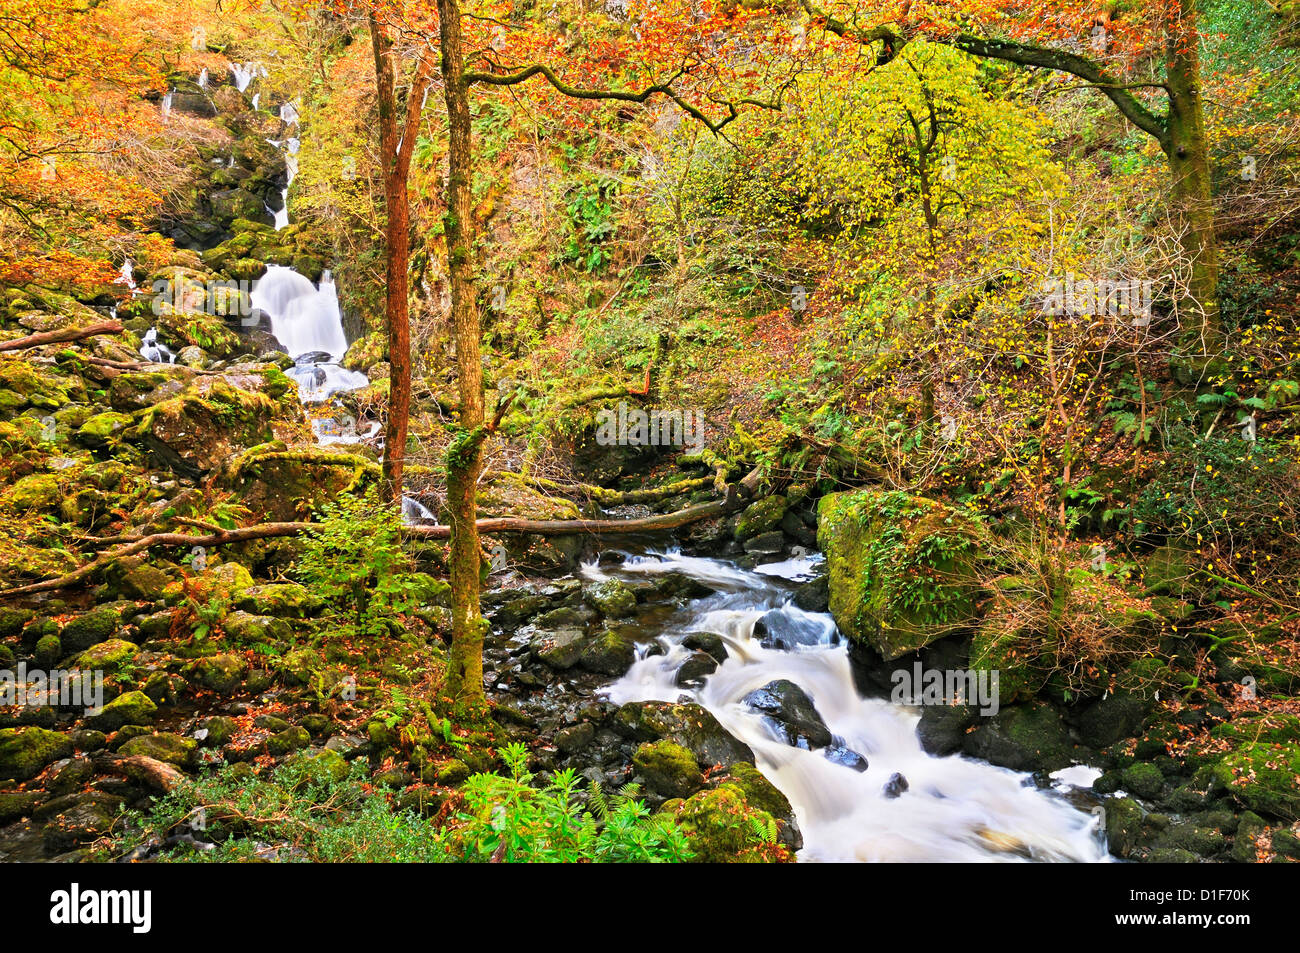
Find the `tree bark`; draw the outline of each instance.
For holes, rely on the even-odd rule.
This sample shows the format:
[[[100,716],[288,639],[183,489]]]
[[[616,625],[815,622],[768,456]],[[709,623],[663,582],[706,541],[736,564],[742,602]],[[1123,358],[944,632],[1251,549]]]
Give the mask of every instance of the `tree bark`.
[[[438,0],[442,76],[448,123],[448,201],[444,231],[447,249],[450,296],[460,402],[459,434],[447,452],[447,504],[450,528],[449,581],[451,586],[452,640],[446,688],[451,699],[471,706],[484,703],[482,652],[485,623],[479,610],[481,559],[478,527],[476,492],[481,471],[485,430],[480,321],[473,280],[473,225],[471,199],[472,144],[468,86],[465,79],[461,15],[458,0]]]
[[[0,352],[25,349],[53,343],[62,343],[81,340],[95,335],[116,333],[123,330],[123,325],[117,321],[106,321],[81,328],[68,328],[36,333],[12,340],[0,342]]]
[[[408,186],[409,164],[420,122],[420,114],[429,77],[429,55],[421,55],[407,99],[405,118],[400,130],[397,119],[396,72],[393,63],[393,45],[384,28],[372,14],[369,21],[375,63],[382,166],[386,210],[385,237],[385,258],[386,280],[385,309],[390,369],[390,384],[380,490],[382,500],[397,503],[403,496],[403,471],[408,433],[411,395],[411,371],[408,274],[410,251]]]

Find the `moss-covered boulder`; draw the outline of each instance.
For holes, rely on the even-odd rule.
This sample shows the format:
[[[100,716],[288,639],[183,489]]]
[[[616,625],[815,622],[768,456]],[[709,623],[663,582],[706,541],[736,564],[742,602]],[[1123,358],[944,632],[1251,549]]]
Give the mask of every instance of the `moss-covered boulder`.
[[[239,609],[257,615],[290,618],[306,618],[318,614],[324,606],[324,601],[320,597],[303,586],[295,583],[281,583],[253,586],[244,590],[240,595],[236,604]]]
[[[288,776],[299,775],[304,782],[336,782],[344,780],[349,775],[349,765],[345,758],[334,750],[326,748],[301,751],[291,757],[286,763]]]
[[[1213,766],[1213,778],[1238,802],[1256,812],[1293,822],[1300,819],[1300,745],[1264,742],[1260,741],[1246,744],[1225,756]]]
[[[747,801],[743,790],[736,784],[723,784],[714,789],[699,792],[684,801],[667,803],[664,809],[673,813],[680,828],[686,836],[694,862],[712,863],[777,861],[790,859],[790,855],[777,845],[778,825],[771,815],[750,805]],[[756,837],[756,827],[771,833],[771,840]]]
[[[871,646],[889,661],[975,622],[976,595],[980,589],[975,574],[981,529],[972,517],[944,504],[896,491],[866,490],[826,495],[819,503],[818,541],[828,558],[831,612],[842,633],[855,641]]]
[[[635,642],[630,634],[617,628],[610,628],[602,631],[586,640],[578,663],[584,670],[611,676],[621,675],[629,669],[635,660]]]
[[[270,615],[256,615],[242,609],[228,614],[222,621],[222,628],[229,640],[236,645],[273,644],[288,641],[292,635],[292,629],[287,621]]]
[[[633,702],[621,706],[614,714],[613,729],[623,737],[639,742],[669,739],[689,750],[700,766],[706,770],[716,765],[725,768],[742,761],[753,764],[754,758],[751,749],[726,731],[712,714],[697,704],[679,704],[663,702]]]
[[[181,767],[188,767],[193,763],[198,746],[197,740],[172,733],[160,733],[140,736],[132,739],[117,750],[122,755],[141,755]]]
[[[737,519],[734,531],[734,538],[742,543],[778,527],[787,509],[787,499],[780,495],[773,495],[758,500],[745,509]]]
[[[625,584],[617,580],[607,580],[587,587],[583,593],[584,600],[594,609],[609,618],[624,618],[635,614],[636,600],[635,593]]]
[[[34,726],[0,729],[0,780],[26,780],[35,776],[47,765],[55,761],[69,757],[73,754],[73,744],[65,734]]]
[[[127,414],[115,411],[108,411],[90,417],[76,431],[75,437],[78,442],[87,447],[94,449],[102,448],[119,439],[126,433],[132,422],[132,418]]]
[[[663,798],[685,798],[704,787],[704,778],[696,759],[689,750],[670,740],[643,743],[633,756],[633,764],[645,783],[646,790]]]
[[[227,694],[237,690],[248,674],[249,666],[241,657],[227,653],[223,653],[196,660],[189,669],[189,677],[202,686],[220,694]]]
[[[125,726],[146,726],[152,723],[158,706],[142,691],[131,691],[119,696],[104,706],[99,712],[89,715],[85,719],[86,727],[101,731],[110,732],[115,731]]]
[[[33,610],[7,606],[0,606],[0,638],[7,638],[15,636],[21,633],[25,625],[35,616]]]
[[[63,497],[57,476],[53,474],[33,474],[17,480],[5,494],[4,501],[9,507],[20,512],[51,512],[58,509]]]
[[[113,638],[121,627],[121,618],[119,610],[112,606],[102,606],[96,609],[72,619],[64,625],[59,634],[63,651],[71,653],[84,651],[95,645]]]
[[[1055,770],[1069,765],[1073,761],[1074,745],[1059,713],[1050,705],[1038,703],[1015,706],[1001,711],[987,719],[979,719],[974,730],[965,735],[962,749],[967,754],[1013,770]]]
[[[83,652],[75,659],[74,668],[92,671],[100,670],[109,673],[115,672],[128,663],[140,650],[136,644],[125,640],[114,638],[98,644]]]

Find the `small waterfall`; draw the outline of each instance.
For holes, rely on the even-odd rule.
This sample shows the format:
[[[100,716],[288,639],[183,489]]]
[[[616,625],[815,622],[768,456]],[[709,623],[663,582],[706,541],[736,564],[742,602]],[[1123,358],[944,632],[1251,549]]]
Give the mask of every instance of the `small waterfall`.
[[[169,119],[171,113],[174,91],[169,89],[161,101],[161,115],[164,121]]]
[[[279,118],[288,125],[295,126],[299,124],[299,113],[297,108],[293,102],[285,102],[280,106],[279,113]]]
[[[228,67],[233,77],[237,90],[242,93],[247,90],[248,86],[259,76],[264,77],[269,75],[268,71],[255,61],[242,64],[229,63]]]
[[[338,365],[347,348],[335,285],[327,270],[322,275],[319,287],[290,267],[269,265],[265,276],[258,281],[250,296],[253,307],[263,310],[270,316],[273,334],[297,364],[286,373],[298,380],[301,399],[305,402],[322,401],[337,393],[364,387],[369,379],[362,373],[347,370]]]
[[[723,562],[668,553],[631,558],[607,571],[588,564],[582,571],[587,578],[638,578],[675,571],[700,580],[717,591],[680,609],[658,638],[662,654],[650,655],[646,646],[627,673],[604,692],[615,703],[650,700],[675,701],[685,694],[709,710],[727,730],[750,746],[763,773],[790,799],[804,836],[803,861],[1103,861],[1109,859],[1094,817],[1066,802],[1060,790],[1096,775],[1081,765],[1054,774],[1057,790],[1038,790],[1026,775],[960,756],[936,757],[925,752],[917,736],[918,709],[859,696],[855,688],[848,654],[829,615],[802,611],[791,602],[792,581],[806,578],[820,557],[806,555],[749,572]],[[833,747],[812,750],[787,744],[745,697],[778,678],[791,680],[809,695],[833,736]],[[677,685],[676,672],[691,653],[680,644],[689,632],[714,632],[724,640],[728,658],[694,691]],[[782,648],[755,636],[755,624],[762,618],[767,634],[780,632]],[[896,772],[908,780],[908,790],[887,792],[885,787]]]
[[[251,105],[253,110],[256,111],[259,109],[260,99],[260,93],[257,93],[252,96]]]
[[[298,154],[300,146],[300,140],[294,137],[285,140],[285,158],[287,177],[286,187],[282,191],[282,206],[280,211],[274,213],[276,231],[282,229],[289,224],[289,214],[288,203],[289,189],[297,175],[299,164]]]
[[[166,363],[175,364],[176,355],[168,348],[157,341],[157,328],[150,328],[148,332],[144,335],[139,353],[148,361],[156,363]]]
[[[197,83],[200,89],[206,89],[208,85],[209,77],[207,68],[203,68],[200,73]]]
[[[404,523],[411,525],[427,522],[432,523],[436,522],[436,517],[429,509],[417,500],[405,495],[402,500],[402,515]]]
[[[134,293],[137,291],[137,285],[133,276],[133,271],[134,267],[131,259],[125,258],[119,273],[119,277],[115,279],[115,283],[123,284]]]

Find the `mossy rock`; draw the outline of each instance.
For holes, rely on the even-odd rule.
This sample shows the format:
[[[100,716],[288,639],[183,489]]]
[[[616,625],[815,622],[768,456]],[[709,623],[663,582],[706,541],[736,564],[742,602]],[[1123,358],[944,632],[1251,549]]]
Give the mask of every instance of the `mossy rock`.
[[[225,653],[202,658],[193,663],[189,676],[199,684],[219,694],[228,694],[237,690],[243,682],[248,673],[248,665],[241,657],[232,654]]]
[[[1013,770],[1054,770],[1067,766],[1073,761],[1074,749],[1067,729],[1059,713],[1050,705],[1038,703],[1014,706],[1000,711],[990,718],[979,720],[975,729],[963,737],[963,751],[967,754]]]
[[[104,706],[100,711],[85,718],[86,726],[100,731],[113,732],[125,726],[145,726],[151,724],[157,710],[157,705],[141,691],[130,691],[119,696]]]
[[[756,501],[746,508],[737,519],[734,531],[734,539],[742,543],[778,527],[787,510],[787,499],[780,495],[772,495]]]
[[[1212,737],[1242,745],[1257,743],[1300,746],[1300,716],[1283,712],[1270,712],[1254,717],[1238,718],[1216,725],[1210,732]]]
[[[1238,802],[1254,811],[1293,822],[1300,819],[1300,746],[1293,744],[1275,744],[1256,742],[1247,744],[1223,757],[1213,768],[1214,779]]]
[[[1126,768],[1122,773],[1123,784],[1125,788],[1140,797],[1150,800],[1157,798],[1163,789],[1165,784],[1164,774],[1155,765],[1147,762],[1140,762]]]
[[[323,661],[315,650],[307,647],[302,647],[288,652],[278,663],[276,667],[281,676],[289,685],[306,686],[310,684],[314,673],[323,665]]]
[[[333,750],[327,748],[301,751],[295,754],[286,762],[285,769],[292,777],[295,773],[300,776],[303,782],[340,782],[347,778],[350,770],[348,762],[341,754]]]
[[[47,798],[43,792],[33,791],[31,792],[0,792],[0,826],[4,826],[16,820],[26,817],[30,817]]]
[[[119,753],[125,755],[141,755],[184,768],[190,766],[194,761],[198,746],[197,740],[172,733],[161,733],[140,736],[132,739],[118,749]]]
[[[310,745],[311,739],[309,732],[300,726],[294,726],[270,736],[266,742],[267,752],[274,756],[282,756]]]
[[[35,776],[47,765],[73,755],[73,742],[64,734],[35,726],[16,727],[0,730],[0,780],[11,780],[25,781]]]
[[[608,618],[626,618],[636,613],[636,595],[629,586],[617,580],[608,580],[589,586],[584,590],[583,598],[590,606]]]
[[[201,741],[205,747],[222,747],[229,743],[239,731],[238,724],[233,717],[219,715],[208,718],[203,722],[202,727],[207,733]]]
[[[238,608],[255,615],[302,619],[318,614],[324,607],[324,599],[297,583],[280,583],[253,586],[241,591],[236,603]]]
[[[686,836],[692,855],[692,861],[701,863],[758,862],[787,859],[787,855],[773,844],[766,845],[756,837],[755,825],[776,831],[776,821],[771,815],[750,805],[739,785],[727,783],[710,790],[702,791],[681,802],[669,802],[679,827]]]
[[[21,512],[52,512],[58,509],[63,499],[63,495],[57,476],[50,474],[34,474],[22,478],[13,484],[5,496],[5,502],[12,508]]]
[[[74,667],[83,670],[102,670],[106,672],[114,672],[130,661],[140,650],[136,644],[125,640],[114,638],[98,644],[81,653],[74,662]]]
[[[748,804],[770,814],[780,824],[779,842],[791,850],[799,850],[802,846],[802,838],[792,806],[786,796],[755,766],[746,762],[737,762],[728,769],[729,783],[735,783],[744,793]]]
[[[48,634],[38,639],[34,649],[35,662],[43,668],[52,668],[63,655],[62,643],[58,635]]]
[[[91,647],[114,637],[121,627],[121,618],[119,610],[111,606],[103,606],[75,618],[65,624],[59,634],[63,650],[70,653],[82,652]]]
[[[689,750],[670,740],[643,743],[633,756],[633,763],[637,771],[645,780],[646,789],[651,793],[666,798],[685,798],[704,787],[704,778],[696,759]]]
[[[272,644],[287,642],[292,638],[292,629],[287,621],[268,615],[255,615],[241,609],[227,615],[222,621],[222,629],[230,640],[237,645]]]
[[[635,660],[635,643],[632,636],[615,628],[602,631],[586,642],[578,663],[583,669],[600,674],[615,676],[621,675],[629,669]]]
[[[124,598],[155,601],[164,597],[166,589],[172,582],[171,577],[164,571],[148,563],[141,561],[133,565],[121,566],[122,571],[116,587]]]
[[[0,638],[7,638],[15,636],[21,633],[24,627],[34,616],[34,612],[28,609],[6,606],[0,606]]]
[[[620,706],[614,715],[612,727],[619,735],[640,742],[670,739],[690,751],[700,766],[707,769],[715,765],[728,768],[738,762],[754,763],[753,751],[747,745],[727,732],[711,713],[697,704],[679,704],[663,702],[633,702]]]
[[[825,495],[819,503],[818,543],[826,553],[829,572],[830,610],[841,632],[854,641],[871,646],[888,661],[924,647],[939,638],[976,623],[976,598],[979,588],[975,573],[980,528],[973,518],[944,504],[896,491],[863,490]]]
[[[132,419],[129,415],[114,411],[109,411],[92,416],[76,430],[75,439],[84,446],[94,449],[103,448],[123,436],[132,423]]]

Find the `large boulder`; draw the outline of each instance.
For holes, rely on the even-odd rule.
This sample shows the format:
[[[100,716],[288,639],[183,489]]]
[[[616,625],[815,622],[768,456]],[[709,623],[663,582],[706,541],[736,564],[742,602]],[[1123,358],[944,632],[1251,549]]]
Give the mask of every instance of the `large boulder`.
[[[634,741],[643,742],[670,739],[691,752],[700,767],[706,770],[716,765],[727,769],[738,762],[754,763],[752,749],[726,731],[712,714],[697,704],[680,704],[664,702],[633,702],[622,706],[614,713],[613,728],[619,735]]]
[[[745,696],[743,700],[746,705],[763,714],[764,720],[787,744],[808,749],[826,747],[832,743],[832,735],[810,697],[795,683],[783,679],[770,682]]]
[[[27,780],[39,773],[47,765],[73,754],[73,744],[66,735],[35,726],[0,729],[0,780]]]
[[[852,640],[873,646],[888,662],[976,622],[976,597],[980,589],[975,573],[981,529],[972,517],[944,504],[896,491],[865,490],[827,495],[819,503],[818,543],[828,556],[830,611],[841,631]]]

